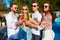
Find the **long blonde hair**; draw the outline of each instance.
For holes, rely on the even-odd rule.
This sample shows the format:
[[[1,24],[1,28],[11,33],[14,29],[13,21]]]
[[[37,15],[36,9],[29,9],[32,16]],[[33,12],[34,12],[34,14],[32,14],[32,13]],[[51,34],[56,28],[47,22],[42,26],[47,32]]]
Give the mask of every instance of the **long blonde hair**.
[[[27,13],[29,13],[29,9],[27,5],[23,5],[22,8],[25,7],[27,8]],[[21,8],[21,13],[23,13],[22,9]]]

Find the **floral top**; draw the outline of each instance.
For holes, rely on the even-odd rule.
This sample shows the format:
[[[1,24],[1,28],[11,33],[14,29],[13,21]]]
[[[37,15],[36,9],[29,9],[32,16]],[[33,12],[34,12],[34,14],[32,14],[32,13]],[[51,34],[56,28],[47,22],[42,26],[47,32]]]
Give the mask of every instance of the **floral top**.
[[[43,14],[43,18],[41,23],[41,27],[43,27],[45,29],[52,29],[52,16],[50,14],[48,15]]]

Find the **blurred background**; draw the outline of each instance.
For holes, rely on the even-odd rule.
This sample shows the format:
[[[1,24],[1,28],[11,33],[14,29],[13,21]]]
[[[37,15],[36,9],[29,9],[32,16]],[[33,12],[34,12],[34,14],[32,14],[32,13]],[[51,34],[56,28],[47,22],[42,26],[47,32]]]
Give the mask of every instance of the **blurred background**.
[[[18,6],[18,13],[22,12],[21,11],[21,7],[26,4],[27,5],[28,5],[30,12],[32,12],[31,7],[32,2],[36,0],[0,0],[0,40],[7,40],[7,27],[6,29],[7,25],[6,27],[6,21],[4,16],[2,16],[10,11],[10,4],[12,3],[16,3]],[[51,26],[53,26],[53,30],[55,33],[55,39],[53,40],[60,40],[60,0],[37,0],[39,3],[39,9],[41,12],[41,8],[44,1],[45,3],[47,1],[51,3],[55,14],[56,16],[56,18],[54,24]]]

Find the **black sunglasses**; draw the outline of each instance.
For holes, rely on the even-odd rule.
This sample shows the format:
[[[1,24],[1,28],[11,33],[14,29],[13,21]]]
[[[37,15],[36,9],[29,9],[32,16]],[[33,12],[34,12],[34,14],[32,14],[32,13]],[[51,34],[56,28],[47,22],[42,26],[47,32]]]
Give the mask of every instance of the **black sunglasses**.
[[[32,5],[32,7],[36,7],[36,5]]]
[[[18,9],[18,7],[15,7],[15,9]]]
[[[29,10],[27,9],[21,9],[24,10]]]
[[[42,6],[46,8],[49,6]]]

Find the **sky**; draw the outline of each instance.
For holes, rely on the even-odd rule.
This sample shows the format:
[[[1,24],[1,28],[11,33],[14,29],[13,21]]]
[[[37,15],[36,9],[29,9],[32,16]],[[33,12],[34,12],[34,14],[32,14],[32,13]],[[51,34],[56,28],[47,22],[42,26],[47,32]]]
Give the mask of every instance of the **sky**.
[[[13,0],[4,0],[2,1],[6,3],[6,7],[9,8],[10,6],[10,2]],[[26,1],[29,2],[29,0]],[[32,0],[30,0],[30,1],[31,1]]]
[[[4,0],[2,1],[6,3],[6,7],[9,8],[10,6],[10,1],[13,1],[11,0]]]

